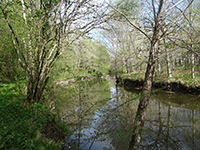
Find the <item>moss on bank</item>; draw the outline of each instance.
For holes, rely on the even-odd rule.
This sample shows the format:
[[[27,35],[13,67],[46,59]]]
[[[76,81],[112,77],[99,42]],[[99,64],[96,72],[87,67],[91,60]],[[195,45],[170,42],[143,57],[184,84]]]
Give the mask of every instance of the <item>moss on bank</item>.
[[[43,104],[36,103],[32,104],[24,104],[23,100],[25,95],[20,94],[15,85],[17,84],[11,83],[9,84],[0,84],[0,149],[8,150],[18,150],[16,149],[23,150],[52,150],[61,149],[63,144],[62,139],[65,131],[66,133],[68,128],[63,129],[63,125],[58,121],[56,121],[56,115],[52,114],[48,107]]]

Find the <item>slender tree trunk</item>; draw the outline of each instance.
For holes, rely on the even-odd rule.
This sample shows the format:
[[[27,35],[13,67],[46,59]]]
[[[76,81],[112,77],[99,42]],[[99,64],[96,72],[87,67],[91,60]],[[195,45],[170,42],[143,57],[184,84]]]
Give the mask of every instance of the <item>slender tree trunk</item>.
[[[181,56],[181,59],[180,59],[182,67],[184,68],[185,67],[184,58],[185,57]]]
[[[140,78],[140,64],[138,67],[138,72]]]
[[[149,103],[149,99],[150,97],[152,84],[155,67],[155,64],[158,51],[158,42],[157,42],[154,47],[155,48],[151,48],[149,55],[149,59],[145,76],[145,81],[143,87],[142,94],[140,98],[140,102],[138,107],[137,112],[134,123],[133,133],[131,141],[129,146],[129,150],[136,150],[138,149],[141,138],[142,129],[144,125],[145,119],[146,110]],[[153,54],[154,51],[154,56]]]
[[[123,57],[123,73],[127,73],[127,63],[125,59]]]
[[[163,14],[166,1],[167,0],[162,0],[160,1],[159,2],[159,10],[157,15],[157,17],[155,13],[155,23],[152,40],[151,42],[151,46],[149,54],[149,58],[147,67],[145,77],[143,88],[140,99],[140,102],[137,111],[134,123],[133,132],[131,140],[129,146],[129,150],[136,150],[140,147],[139,146],[141,139],[142,133],[142,129],[144,125],[145,120],[145,116],[148,104],[149,104],[149,97],[150,99],[152,85],[154,72],[155,70],[155,65],[157,61],[157,58],[159,50],[160,42],[160,38],[163,21]]]
[[[27,98],[26,98],[29,103],[39,102],[40,101],[45,88],[49,79],[49,75],[43,79],[35,80],[32,78],[31,77],[28,81],[27,90]]]
[[[76,60],[74,68],[73,74],[75,74],[78,67],[76,66],[80,66],[77,64],[79,64],[79,60],[80,59]]]
[[[117,61],[115,57],[115,79],[117,79]]]
[[[159,139],[162,133],[163,125],[161,115],[161,104],[162,103],[158,102],[159,109],[158,112],[158,116],[159,126],[157,135],[157,139]]]
[[[165,47],[166,58],[167,70],[168,78],[171,78],[172,76],[171,69],[171,65],[169,55],[167,49]],[[165,44],[165,39],[164,42]]]
[[[194,53],[192,53],[191,56],[191,61],[192,65],[191,70],[191,77],[194,78],[195,78],[195,74],[194,63],[195,65],[194,57]]]
[[[170,149],[169,148],[169,141],[170,135],[171,121],[171,113],[172,107],[170,106],[168,106],[168,116],[167,129],[166,143],[166,150]]]
[[[158,71],[157,69],[158,74],[161,73],[161,60],[162,59],[158,58]]]
[[[117,85],[115,86],[116,90],[116,94],[117,106],[119,105],[119,95],[118,86]]]
[[[179,62],[180,64],[180,59],[178,59],[180,58],[176,59],[176,68],[177,70],[180,65]]]
[[[176,61],[177,60],[173,60],[171,68],[172,68],[173,71],[175,69]]]
[[[43,93],[48,81],[54,65],[56,61],[56,59],[52,62],[51,66],[48,66],[48,68],[46,63],[44,67],[43,65],[42,68],[37,67],[33,67],[38,69],[35,69],[34,74],[28,75],[26,79],[27,83],[27,96],[26,98],[27,102],[31,103],[38,102],[40,101]],[[39,66],[41,64],[34,64]]]
[[[171,78],[172,76],[171,68],[171,64],[169,58],[169,56],[167,56],[167,70],[168,78]]]
[[[192,135],[193,145],[192,150],[195,150],[196,149],[195,142],[196,138],[195,137],[195,118],[196,120],[195,114],[195,110],[192,110],[192,121],[193,125],[192,130]]]
[[[191,68],[191,77],[194,78],[195,78],[195,76],[194,69],[195,71],[194,66],[194,53],[192,53],[191,56],[191,65],[192,63]],[[191,17],[192,13],[192,5],[189,9],[189,21],[192,22],[192,15]],[[189,30],[190,35],[191,33],[191,29],[192,31],[191,26],[191,24],[188,25],[190,25]],[[190,47],[193,51],[193,44],[191,44]],[[191,40],[191,43],[193,41],[192,36],[190,40]],[[189,3],[191,0],[188,0]]]

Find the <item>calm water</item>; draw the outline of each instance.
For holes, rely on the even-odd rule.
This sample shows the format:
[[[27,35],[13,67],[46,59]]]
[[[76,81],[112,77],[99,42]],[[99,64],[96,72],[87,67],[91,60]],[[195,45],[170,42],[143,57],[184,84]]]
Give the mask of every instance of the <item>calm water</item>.
[[[60,108],[61,119],[67,123],[72,131],[73,135],[67,138],[66,137],[65,150],[71,149],[90,150],[124,150],[128,149],[133,127],[133,122],[137,111],[139,92],[130,88],[116,87],[114,80],[98,80],[87,83],[79,83],[73,87],[77,90],[73,90],[69,88],[65,88],[58,92],[60,96],[59,98],[62,105],[57,104]],[[171,150],[200,150],[200,114],[198,100],[200,103],[200,98],[196,96],[179,94],[175,94],[163,92],[159,92],[152,95],[146,114],[146,119],[139,150],[140,149],[149,150],[157,149],[161,150],[166,149]]]

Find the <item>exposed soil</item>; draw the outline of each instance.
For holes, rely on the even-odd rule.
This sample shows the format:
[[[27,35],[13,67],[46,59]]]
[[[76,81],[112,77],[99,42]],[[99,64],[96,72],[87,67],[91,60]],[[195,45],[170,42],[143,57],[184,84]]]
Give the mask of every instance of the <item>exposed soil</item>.
[[[200,86],[194,86],[196,87],[185,85],[187,84],[183,84],[180,82],[153,82],[152,86],[152,90],[154,91],[158,89],[160,89],[164,91],[174,92],[179,93],[185,93],[199,95],[200,93]],[[142,79],[141,81],[137,80],[126,79],[116,78],[116,84],[120,86],[123,86],[132,87],[136,89],[142,89],[142,87],[144,83],[144,82]]]
[[[51,121],[53,122],[47,122],[45,126],[44,124],[42,135],[46,138],[53,140],[56,142],[59,142],[64,141],[65,136],[64,135],[62,130],[58,128],[58,127],[55,122],[56,121]]]

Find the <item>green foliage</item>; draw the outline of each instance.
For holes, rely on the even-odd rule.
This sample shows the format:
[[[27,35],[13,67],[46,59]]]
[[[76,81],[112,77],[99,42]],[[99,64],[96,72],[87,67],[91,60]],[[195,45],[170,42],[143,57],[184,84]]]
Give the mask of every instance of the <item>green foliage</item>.
[[[136,80],[144,80],[145,74],[145,72],[143,71],[141,71],[140,75],[137,73],[131,73],[130,75],[128,74],[122,74],[121,77],[124,78],[128,78]]]
[[[11,83],[12,84],[1,84],[0,93],[0,110],[1,108],[0,115],[0,149],[11,150],[15,150],[20,149],[18,150],[27,149],[37,150],[41,149],[52,150],[58,149],[59,145],[52,141],[50,141],[42,137],[40,132],[42,132],[44,124],[53,120],[54,120],[55,116],[50,112],[48,108],[41,104],[37,103],[31,104],[33,105],[26,105],[22,104],[22,100],[24,97],[17,92],[15,84]]]
[[[121,12],[127,16],[133,18],[139,14],[139,9],[142,4],[140,1],[130,0],[119,0],[116,2],[116,6],[115,7]],[[122,20],[124,19],[121,14],[115,12],[113,18],[118,18],[116,19]]]
[[[52,90],[49,94],[48,100],[55,101],[55,103],[57,110],[61,117],[68,111],[70,111],[75,112],[74,108],[78,107],[80,104],[80,99],[84,109],[82,110],[85,112],[93,105],[94,105],[91,110],[87,113],[93,113],[93,109],[96,107],[96,103],[98,103],[98,105],[104,105],[108,100],[110,96],[110,86],[109,81],[105,81],[101,79],[96,78],[89,82],[84,80],[80,80],[73,83],[69,83],[67,86],[67,91],[65,85],[61,86],[55,86],[54,90]],[[66,123],[71,123],[70,120],[67,120]],[[76,115],[72,113],[73,118]],[[102,94],[103,91],[103,96]]]
[[[94,42],[90,40],[85,40],[81,39],[83,40],[78,41],[78,43],[74,44],[66,50],[60,58],[56,63],[52,73],[51,80],[64,80],[70,78],[77,78],[94,75],[103,74],[107,74],[109,69],[110,59],[109,55],[107,51],[104,46],[103,46],[97,42]]]
[[[8,27],[4,20],[3,21],[1,14],[1,10],[0,13],[0,33],[1,37],[0,46],[0,82],[6,82],[10,79],[12,80],[17,77],[20,77],[24,75],[19,65],[18,65],[16,53],[15,54],[14,47],[12,42],[12,38]]]
[[[83,44],[84,44],[86,49],[88,49],[87,53],[86,51],[86,56],[90,62],[90,68],[88,69],[92,70],[96,70],[98,74],[99,73],[107,73],[107,72],[109,68],[109,55],[105,47],[100,44],[97,42],[93,42],[89,40],[82,40]]]

